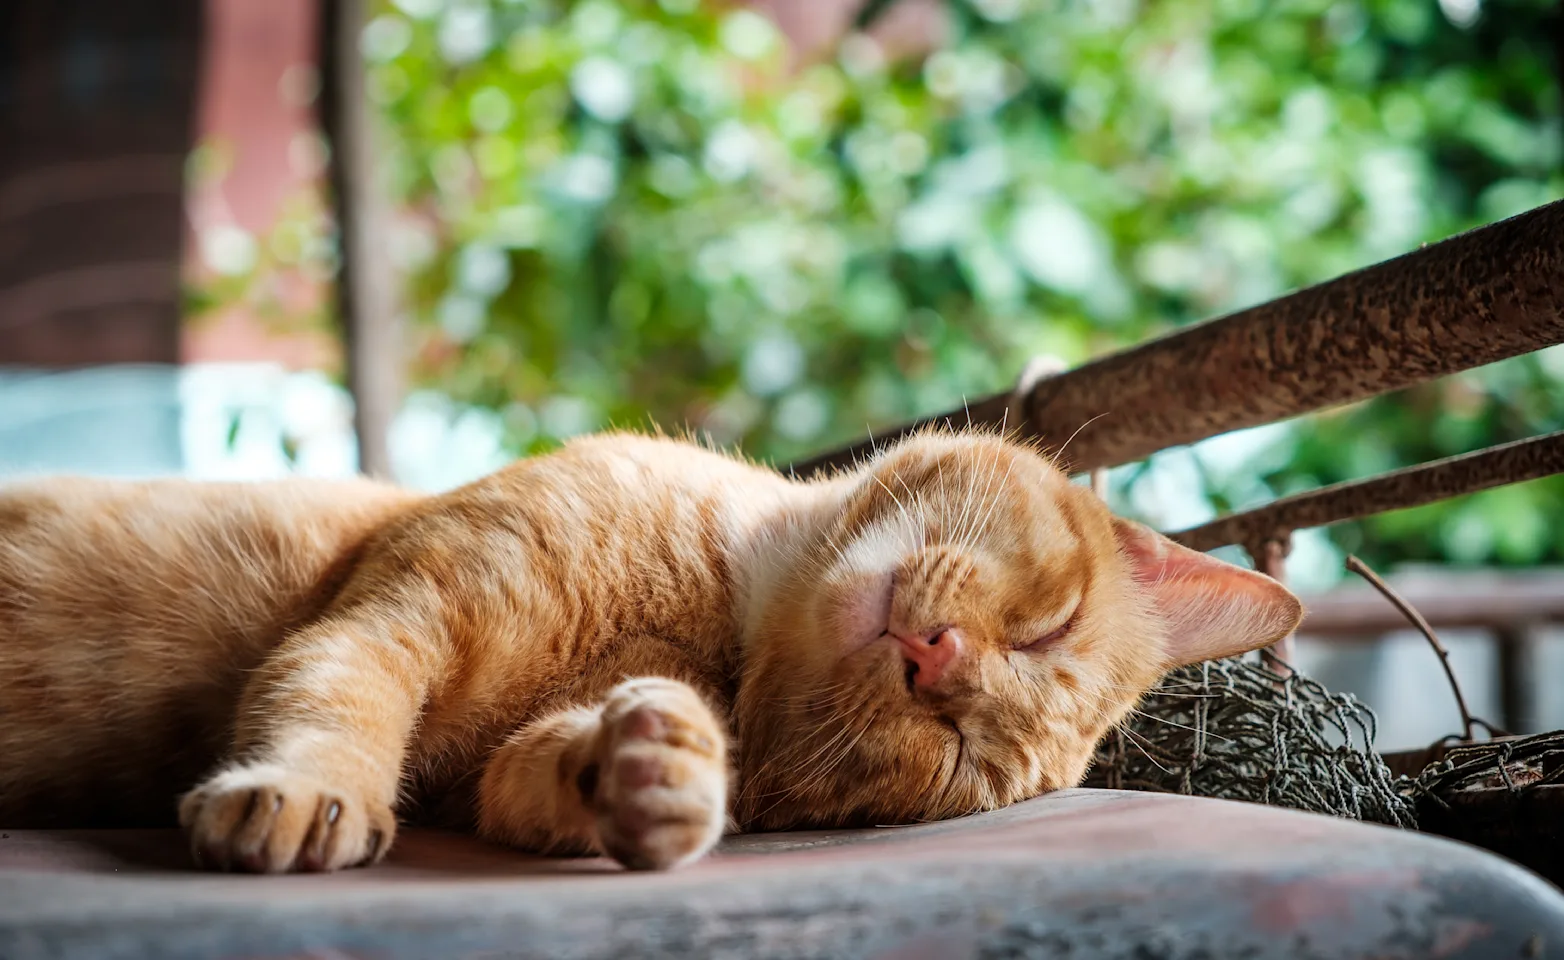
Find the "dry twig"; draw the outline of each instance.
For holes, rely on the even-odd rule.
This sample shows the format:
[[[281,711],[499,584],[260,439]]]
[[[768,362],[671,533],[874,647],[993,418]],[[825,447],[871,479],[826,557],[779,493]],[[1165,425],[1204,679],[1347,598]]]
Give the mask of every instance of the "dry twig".
[[[1370,568],[1355,556],[1349,555],[1345,562],[1346,568],[1361,577],[1377,590],[1408,619],[1416,629],[1422,633],[1439,657],[1462,718],[1464,734],[1463,740],[1473,741],[1475,724],[1480,723],[1492,731],[1491,725],[1474,718],[1470,712],[1450,661],[1448,650],[1439,639],[1425,618]]]

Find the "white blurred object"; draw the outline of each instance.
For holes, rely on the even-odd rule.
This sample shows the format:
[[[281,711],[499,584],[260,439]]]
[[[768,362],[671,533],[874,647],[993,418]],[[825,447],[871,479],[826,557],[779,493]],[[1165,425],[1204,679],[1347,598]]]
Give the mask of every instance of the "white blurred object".
[[[255,479],[293,475],[348,477],[357,471],[357,446],[353,431],[353,403],[348,391],[317,371],[291,372],[270,364],[216,364],[185,367],[181,389],[185,475],[208,479]],[[504,422],[498,413],[457,404],[437,393],[419,391],[408,398],[391,425],[389,438],[394,476],[401,484],[431,492],[449,489],[490,473],[511,460],[504,448]]]
[[[357,452],[352,430],[353,403],[347,392],[317,371],[291,372],[273,363],[196,364],[180,368],[181,435],[183,448],[182,474],[199,479],[251,480],[291,475],[350,476],[356,471]]]
[[[0,369],[0,477],[69,473],[127,477],[147,477],[177,472],[181,466],[178,367],[153,365],[128,365],[64,371]]]
[[[65,473],[134,478],[175,475],[208,480],[259,480],[289,476],[350,477],[358,470],[352,398],[344,388],[319,371],[292,371],[270,363],[217,363],[180,366],[113,366],[61,372],[0,370],[0,478]],[[504,447],[505,421],[498,413],[459,405],[438,394],[418,393],[409,398],[391,426],[391,449],[397,481],[414,488],[432,491],[448,489],[487,474],[511,460]]]
[[[391,425],[390,446],[393,472],[398,482],[416,489],[434,492],[450,489],[479,478],[505,465],[511,458],[502,447],[505,431],[503,418],[493,411],[456,404],[442,394],[426,391],[411,395]]]

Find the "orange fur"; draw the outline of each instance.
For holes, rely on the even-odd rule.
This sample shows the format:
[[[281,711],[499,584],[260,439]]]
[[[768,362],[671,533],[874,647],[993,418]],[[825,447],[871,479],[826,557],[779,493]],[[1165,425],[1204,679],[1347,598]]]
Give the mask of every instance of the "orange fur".
[[[213,866],[263,871],[329,869],[377,860],[391,844],[398,816],[470,822],[483,836],[546,852],[605,852],[633,867],[667,867],[700,856],[732,822],[745,829],[924,820],[984,810],[1080,781],[1096,742],[1172,664],[1268,644],[1297,624],[1298,602],[1270,580],[1193,554],[1111,514],[1035,450],[994,435],[929,433],[910,438],[858,469],[807,484],[679,441],[624,435],[587,438],[444,495],[426,497],[366,482],[233,485],[65,480],[0,487],[0,814],[4,825],[154,822],[177,807],[198,857]],[[963,653],[937,685],[921,684],[890,630],[935,633],[948,627]]]

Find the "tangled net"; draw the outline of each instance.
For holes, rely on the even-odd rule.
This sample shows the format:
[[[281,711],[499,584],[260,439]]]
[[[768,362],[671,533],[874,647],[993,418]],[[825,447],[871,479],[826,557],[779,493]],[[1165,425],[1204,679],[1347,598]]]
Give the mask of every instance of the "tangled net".
[[[1173,672],[1139,704],[1139,709],[1100,743],[1086,786],[1157,791],[1254,802],[1415,829],[1415,802],[1405,782],[1399,782],[1373,748],[1376,718],[1350,694],[1334,694],[1265,652],[1260,663],[1229,659],[1188,666]]]
[[[1442,759],[1429,765],[1417,778],[1417,793],[1436,799],[1441,805],[1449,807],[1446,797],[1474,790],[1503,790],[1507,796],[1519,798],[1548,786],[1564,786],[1564,730],[1525,737],[1454,745],[1446,750]]]

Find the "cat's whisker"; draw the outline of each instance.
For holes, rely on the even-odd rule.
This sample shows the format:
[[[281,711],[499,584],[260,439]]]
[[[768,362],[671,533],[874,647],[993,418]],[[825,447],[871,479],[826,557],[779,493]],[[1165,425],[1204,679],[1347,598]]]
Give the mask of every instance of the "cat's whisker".
[[[773,791],[762,794],[751,794],[751,799],[758,800],[764,797],[776,796],[771,805],[755,815],[756,820],[762,819],[780,804],[790,798],[798,796],[804,792],[798,783],[781,784]],[[794,769],[807,769],[816,759],[835,747],[848,733],[852,728],[844,723],[824,744],[819,745],[808,758],[788,764]],[[774,763],[781,759],[791,759],[788,751],[781,751],[769,759],[750,780],[751,785],[764,782],[764,774],[768,772]]]
[[[1131,708],[1131,713],[1145,720],[1151,721],[1175,728],[1203,734],[1205,736],[1224,743],[1232,743],[1233,739],[1214,733],[1208,729],[1204,730],[1164,718],[1145,713],[1137,708]]]
[[[1128,709],[1127,714],[1136,716],[1172,727],[1198,732],[1192,727],[1159,717],[1145,713],[1136,706],[1132,706]],[[1099,692],[1085,691],[1097,699],[1099,703],[1111,706],[1116,705],[1118,701]],[[1223,742],[1231,742],[1228,738],[1206,731],[1207,735]],[[1135,732],[1122,725],[1122,720],[1118,728],[1129,735]],[[1109,688],[1116,688],[1113,684],[1103,682],[1102,686]]]
[[[845,550],[836,540],[829,531],[822,531],[822,535],[826,544],[834,551],[837,560],[840,565],[845,568],[850,566],[850,564]]]
[[[998,465],[997,459],[990,460],[988,470],[984,475],[982,493],[977,493],[974,486],[972,521],[963,536],[962,545],[964,549],[970,549],[975,546],[978,537],[981,533],[982,527],[979,512],[984,510],[984,506],[987,502]]]
[[[806,785],[813,785],[824,779],[851,751],[866,733],[877,715],[877,711],[864,712],[863,707],[872,695],[870,690],[854,683],[853,693],[858,694],[859,703],[854,707],[836,712],[839,716],[851,718],[862,715],[862,723],[842,722],[835,734],[811,752],[806,759],[794,760],[809,746],[805,743],[793,751],[782,751],[776,756],[791,761],[790,766],[798,770],[809,770],[820,757],[835,754],[830,764],[821,764],[803,784],[789,784],[764,796],[776,795],[777,799],[755,818],[762,818],[779,804],[791,797],[801,797],[807,794]],[[758,782],[762,778],[757,775],[753,780]],[[762,770],[771,767],[769,761]],[[849,738],[856,728],[856,735]]]
[[[916,509],[913,518],[918,525],[917,542],[914,546],[923,546],[928,544],[928,529],[926,504],[922,495],[912,490],[900,472],[893,475],[895,480],[899,482]]]
[[[958,723],[951,723],[958,738],[956,754],[951,763],[948,774],[942,769],[939,778],[945,781],[944,786],[940,793],[939,807],[946,810],[949,806],[948,797],[955,790],[969,755],[969,739]]]
[[[1160,687],[1153,687],[1144,691],[1144,695],[1149,696],[1170,697],[1194,699],[1218,699],[1219,694],[1206,692],[1194,693],[1178,692],[1172,689]],[[1106,689],[1114,690],[1130,694],[1142,694],[1141,688],[1112,683],[1108,681],[1098,681],[1097,685]]]
[[[912,535],[912,526],[917,522],[901,499],[877,476],[872,476],[876,483],[890,496],[897,507],[900,515],[906,522],[900,529],[903,539],[903,550],[911,553],[916,545],[908,541]]]
[[[797,794],[806,794],[812,788],[825,780],[855,749],[872,726],[879,715],[879,710],[870,711],[858,727],[857,733],[837,751],[832,760],[821,765],[797,790]]]
[[[780,697],[754,698],[753,703],[780,706],[807,704],[823,709],[837,706],[855,694],[857,685],[854,679],[848,678],[819,691],[805,691],[788,696]]]
[[[976,508],[976,472],[968,469],[967,473],[960,517],[958,523],[958,527],[952,541],[963,547],[969,547],[969,526],[970,520]]]
[[[975,547],[977,536],[985,529],[1000,498],[995,493],[995,478],[998,473],[999,461],[997,457],[991,460],[989,470],[985,478],[984,490],[979,499],[979,505],[987,504],[987,508],[974,526],[972,531],[973,541],[969,546]],[[1009,457],[1004,477],[999,480],[999,488],[1003,488],[1008,479],[1016,461]]]
[[[818,745],[808,757],[793,763],[794,767],[806,767],[821,755],[834,746],[837,741],[845,735],[849,727],[843,724],[824,744]],[[751,782],[762,782],[764,774],[768,772],[777,763],[794,759],[796,753],[808,748],[809,744],[804,743],[797,752],[781,751],[769,758],[765,764],[756,772]]]
[[[1126,736],[1129,743],[1133,746],[1152,764],[1165,774],[1172,775],[1170,771],[1155,758],[1147,748],[1153,746],[1130,728],[1120,725],[1117,729]]]
[[[938,480],[940,495],[938,499],[939,517],[943,533],[949,538],[952,531],[949,497],[944,495],[946,490],[944,471],[944,457],[936,457],[936,473]]]
[[[999,502],[999,496],[993,496],[985,513],[976,528],[980,530],[987,524]],[[1002,491],[1008,483],[1016,461],[1012,459],[1007,466],[1005,474],[998,485]],[[989,492],[985,488],[985,498],[989,497]]]
[[[1075,431],[1068,437],[1063,445],[1054,453],[1053,458],[1055,465],[1063,469],[1062,462],[1063,455],[1075,438],[1084,430],[1094,422],[1108,415],[1110,411],[1106,411],[1090,418],[1077,427]]]
[[[984,476],[982,493],[978,493],[976,487],[976,472],[969,472],[969,483],[964,511],[965,518],[956,542],[961,549],[968,550],[975,548],[978,537],[982,531],[984,521],[978,512],[988,513],[984,506],[990,492],[998,464],[997,459],[990,462],[989,470]],[[970,514],[965,513],[970,508]]]

